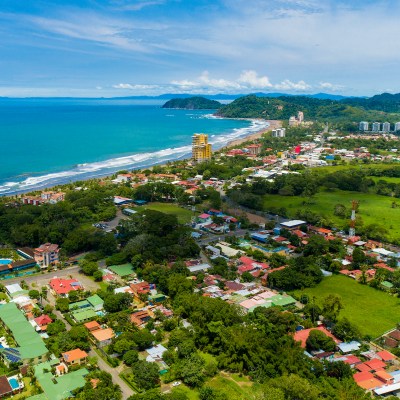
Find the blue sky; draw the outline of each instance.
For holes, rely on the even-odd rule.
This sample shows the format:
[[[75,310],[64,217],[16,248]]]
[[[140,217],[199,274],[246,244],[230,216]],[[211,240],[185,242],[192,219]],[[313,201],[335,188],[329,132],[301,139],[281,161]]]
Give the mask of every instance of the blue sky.
[[[0,0],[0,96],[124,96],[167,93],[248,93],[258,91],[270,92],[307,93],[325,92],[358,95],[370,95],[384,91],[400,92],[400,0],[152,0],[40,0],[30,1]]]

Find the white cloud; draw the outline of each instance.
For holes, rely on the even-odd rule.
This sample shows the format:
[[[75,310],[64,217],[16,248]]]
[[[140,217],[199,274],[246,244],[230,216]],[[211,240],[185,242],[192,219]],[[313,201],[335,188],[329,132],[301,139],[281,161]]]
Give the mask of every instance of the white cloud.
[[[160,87],[157,85],[137,84],[132,84],[134,85],[127,83],[121,83],[111,86],[116,89],[133,90],[147,90],[156,89]]]
[[[311,89],[312,87],[303,80],[301,80],[297,82],[293,82],[287,79],[286,79],[279,84],[274,85],[274,88],[279,90],[298,91],[307,91]]]
[[[247,70],[243,71],[238,80],[238,82],[253,88],[258,88],[262,89],[265,88],[269,88],[273,86],[270,82],[269,78],[266,76],[259,77],[256,71],[252,70]]]
[[[319,84],[319,88],[323,90],[336,91],[344,90],[345,86],[331,83],[329,82],[320,82]]]
[[[312,89],[312,86],[308,84],[303,80],[297,82],[293,82],[287,79],[277,84],[273,84],[267,76],[259,76],[255,70],[244,70],[236,80],[217,79],[211,78],[209,73],[205,70],[197,79],[189,80],[174,80],[170,84],[181,90],[196,92],[200,93],[200,90],[205,91],[219,91],[240,93],[241,92],[245,93],[257,90],[269,90],[273,89],[278,90],[283,90],[291,92],[306,92]]]

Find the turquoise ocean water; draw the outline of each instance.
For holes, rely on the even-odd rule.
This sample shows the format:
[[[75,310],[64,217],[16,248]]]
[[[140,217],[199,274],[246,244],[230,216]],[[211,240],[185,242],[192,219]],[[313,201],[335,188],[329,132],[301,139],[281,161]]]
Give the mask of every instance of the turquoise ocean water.
[[[110,174],[121,169],[135,169],[189,156],[191,137],[194,133],[207,133],[215,148],[223,146],[230,140],[247,135],[264,127],[266,123],[255,121],[234,120],[215,118],[211,115],[212,111],[175,110],[161,108],[162,103],[157,101],[81,99],[0,99],[0,195],[12,194],[52,186],[57,184]]]

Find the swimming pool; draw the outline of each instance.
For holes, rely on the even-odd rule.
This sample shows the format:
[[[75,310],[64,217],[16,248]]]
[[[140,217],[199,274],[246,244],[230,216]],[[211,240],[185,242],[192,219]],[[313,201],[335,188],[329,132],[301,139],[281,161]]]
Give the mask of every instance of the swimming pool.
[[[19,389],[19,384],[17,380],[18,379],[12,378],[9,379],[10,386],[11,386],[13,390]]]
[[[2,264],[6,265],[11,263],[12,261],[12,259],[0,259],[0,264]]]

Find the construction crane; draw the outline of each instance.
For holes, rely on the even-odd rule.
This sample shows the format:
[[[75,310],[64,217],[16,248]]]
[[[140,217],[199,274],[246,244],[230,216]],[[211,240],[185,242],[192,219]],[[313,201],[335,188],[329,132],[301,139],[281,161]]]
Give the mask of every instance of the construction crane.
[[[358,205],[358,201],[354,200],[352,202],[352,209],[351,216],[349,233],[349,237],[354,237],[355,235],[356,216],[356,212]]]

